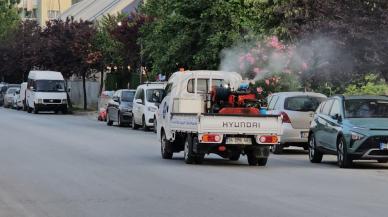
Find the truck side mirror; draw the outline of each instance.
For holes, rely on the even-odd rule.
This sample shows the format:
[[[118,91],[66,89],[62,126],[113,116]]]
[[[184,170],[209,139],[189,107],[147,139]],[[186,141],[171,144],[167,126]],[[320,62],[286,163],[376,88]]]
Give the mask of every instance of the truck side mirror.
[[[71,92],[71,88],[68,88],[67,91],[68,92],[70,93]]]

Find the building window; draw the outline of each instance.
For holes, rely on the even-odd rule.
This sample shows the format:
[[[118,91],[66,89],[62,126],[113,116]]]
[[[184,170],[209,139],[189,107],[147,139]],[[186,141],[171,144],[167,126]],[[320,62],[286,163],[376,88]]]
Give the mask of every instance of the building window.
[[[58,10],[48,10],[48,17],[50,20],[55,19],[57,19],[59,17],[60,13],[60,11]]]

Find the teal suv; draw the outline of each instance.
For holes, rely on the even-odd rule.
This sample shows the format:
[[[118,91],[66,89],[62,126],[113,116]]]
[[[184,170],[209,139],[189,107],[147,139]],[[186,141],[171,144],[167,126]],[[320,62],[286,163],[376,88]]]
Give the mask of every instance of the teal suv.
[[[337,154],[338,166],[342,168],[348,168],[353,166],[353,160],[376,160],[380,163],[388,163],[388,96],[334,96],[321,103],[317,110],[310,127],[309,138],[309,158],[312,163],[320,163],[324,154]]]

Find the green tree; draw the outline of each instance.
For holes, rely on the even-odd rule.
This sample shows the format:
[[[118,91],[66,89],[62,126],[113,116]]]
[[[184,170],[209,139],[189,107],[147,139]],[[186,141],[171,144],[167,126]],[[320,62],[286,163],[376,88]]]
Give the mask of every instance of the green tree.
[[[19,16],[18,15],[17,10],[14,6],[21,1],[17,0],[0,0],[0,40],[1,40],[5,39],[11,30],[16,27],[16,26],[20,20]]]

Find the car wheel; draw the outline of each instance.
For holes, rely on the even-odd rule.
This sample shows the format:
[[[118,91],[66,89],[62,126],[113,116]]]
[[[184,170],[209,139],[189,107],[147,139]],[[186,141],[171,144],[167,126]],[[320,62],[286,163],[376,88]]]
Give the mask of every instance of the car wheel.
[[[68,113],[68,109],[67,108],[62,110],[62,114],[67,114]]]
[[[337,162],[339,167],[342,168],[351,168],[353,163],[353,162],[350,155],[349,154],[348,156],[346,143],[343,137],[342,137],[338,139],[337,146]]]
[[[275,145],[271,146],[271,147],[270,149],[273,154],[278,154],[282,153],[283,149],[282,145],[280,144]]]
[[[316,142],[314,134],[311,134],[309,138],[309,158],[310,162],[315,163],[321,163],[323,156],[323,155],[318,149],[316,145]]]
[[[172,149],[171,144],[171,142],[167,140],[165,133],[163,131],[161,139],[161,154],[163,159],[172,159],[173,157],[173,153],[171,149]]]
[[[201,153],[195,153],[193,152],[194,156],[195,156],[195,160],[194,160],[196,164],[203,164],[205,156],[205,154]],[[191,147],[193,151],[193,148],[193,147],[197,146],[199,143],[198,137],[196,136],[194,136],[192,140],[192,147]]]
[[[108,126],[112,126],[113,124],[113,122],[110,118],[110,116],[108,112],[107,115],[107,124]]]
[[[149,131],[149,127],[146,125],[146,121],[144,115],[142,118],[142,127],[145,132]]]
[[[378,160],[378,163],[388,163],[388,160]]]
[[[195,163],[196,159],[196,157],[194,153],[193,152],[193,139],[191,135],[188,135],[185,142],[184,149],[184,160],[186,164],[191,164]]]
[[[136,124],[134,115],[132,113],[132,128],[135,130],[139,128],[140,127]]]

